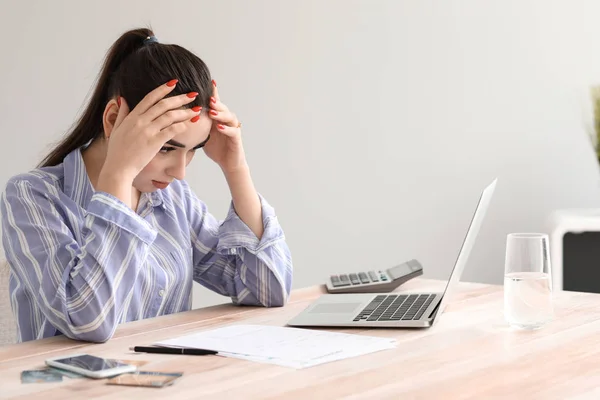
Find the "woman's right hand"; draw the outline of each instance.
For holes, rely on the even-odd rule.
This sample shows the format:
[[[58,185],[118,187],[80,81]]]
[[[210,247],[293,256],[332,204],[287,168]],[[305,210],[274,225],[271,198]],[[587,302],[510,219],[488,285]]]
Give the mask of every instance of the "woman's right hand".
[[[98,181],[97,189],[112,194],[131,206],[131,188],[134,179],[142,170],[156,155],[164,144],[185,129],[185,122],[189,120],[196,122],[201,111],[199,107],[188,109],[180,108],[194,100],[198,94],[194,92],[165,98],[175,87],[177,81],[173,80],[165,84],[161,85],[146,95],[131,112],[123,96],[119,98],[120,106],[112,131],[107,136],[108,145],[107,154]]]
[[[108,148],[104,168],[132,181],[156,155],[164,144],[186,128],[184,123],[199,114],[199,107],[188,109],[179,109],[183,106],[193,101],[198,95],[194,92],[166,98],[163,98],[174,89],[177,81],[173,80],[165,84],[161,85],[146,95],[131,112],[124,98],[119,98],[120,104],[119,111],[112,131],[108,137]]]

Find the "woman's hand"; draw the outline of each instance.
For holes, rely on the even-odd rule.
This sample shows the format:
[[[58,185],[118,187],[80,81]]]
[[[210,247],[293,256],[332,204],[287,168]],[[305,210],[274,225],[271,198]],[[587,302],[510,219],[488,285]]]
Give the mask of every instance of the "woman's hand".
[[[210,109],[208,115],[213,121],[210,134],[210,138],[204,147],[205,154],[221,167],[229,186],[235,211],[243,222],[248,226],[259,239],[263,236],[264,229],[263,224],[261,203],[250,174],[242,144],[240,124],[237,118],[220,100],[216,85],[213,80],[213,95],[210,101]]]
[[[146,95],[131,112],[124,98],[120,97],[118,101],[120,104],[118,114],[112,130],[107,138],[108,142],[107,156],[101,173],[111,172],[132,181],[156,155],[164,144],[185,129],[184,122],[190,120],[200,113],[199,106],[191,109],[179,109],[184,105],[194,101],[197,95],[195,92],[167,98],[163,98],[173,90],[177,82],[175,79],[158,87]]]
[[[220,100],[215,81],[213,81],[213,95],[210,100],[210,107],[208,115],[213,121],[210,133],[210,138],[203,148],[207,156],[217,163],[226,175],[244,170],[248,168],[242,143],[240,123],[235,115]]]

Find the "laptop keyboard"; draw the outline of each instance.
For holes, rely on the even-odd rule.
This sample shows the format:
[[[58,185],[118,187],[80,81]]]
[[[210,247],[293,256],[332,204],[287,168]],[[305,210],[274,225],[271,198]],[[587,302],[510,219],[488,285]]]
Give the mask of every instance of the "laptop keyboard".
[[[435,298],[436,294],[416,294],[404,295],[401,294],[397,295],[377,295],[354,319],[354,321],[386,321],[409,320],[419,320],[428,307]]]

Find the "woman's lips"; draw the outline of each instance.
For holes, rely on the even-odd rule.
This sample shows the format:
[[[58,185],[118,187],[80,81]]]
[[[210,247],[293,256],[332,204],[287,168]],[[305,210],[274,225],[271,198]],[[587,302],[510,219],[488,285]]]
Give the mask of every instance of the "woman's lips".
[[[169,184],[168,182],[164,182],[152,180],[152,184],[159,189],[165,189]]]

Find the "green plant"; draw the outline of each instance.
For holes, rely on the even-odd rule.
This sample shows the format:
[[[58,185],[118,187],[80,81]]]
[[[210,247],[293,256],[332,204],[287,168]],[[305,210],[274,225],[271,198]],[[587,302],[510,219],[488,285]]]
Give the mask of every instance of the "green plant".
[[[600,85],[598,86],[591,86],[590,93],[592,102],[593,120],[593,134],[591,138],[597,158],[600,164],[600,107]]]

